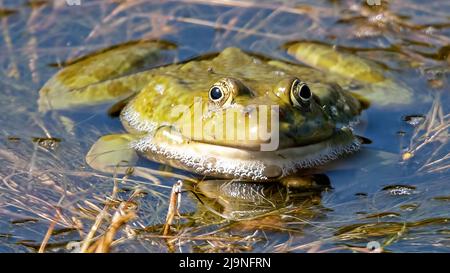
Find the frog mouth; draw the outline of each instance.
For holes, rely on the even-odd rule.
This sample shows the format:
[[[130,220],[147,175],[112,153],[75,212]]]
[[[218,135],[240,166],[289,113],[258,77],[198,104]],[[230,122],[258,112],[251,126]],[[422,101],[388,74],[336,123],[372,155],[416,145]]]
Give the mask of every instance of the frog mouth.
[[[329,137],[320,141],[297,146],[291,146],[271,151],[262,151],[240,147],[226,146],[215,143],[192,140],[185,137],[177,131],[171,129],[170,125],[158,124],[144,119],[131,107],[126,107],[121,115],[122,123],[129,129],[146,135],[130,143],[130,147],[142,153],[150,160],[202,175],[224,178],[236,178],[255,181],[268,181],[277,179],[299,171],[320,166],[345,155],[359,150],[362,143],[360,139],[354,135],[350,127],[345,126],[338,129]]]
[[[303,170],[321,166],[328,162],[359,150],[361,145],[360,139],[354,136],[351,130],[346,127],[338,130],[329,138],[320,142],[307,145],[285,148],[270,152],[240,149],[235,147],[224,146],[208,143],[192,141],[172,141],[180,135],[159,137],[148,135],[131,143],[131,147],[142,153],[150,160],[203,175],[225,178],[236,178],[255,181],[271,181]]]

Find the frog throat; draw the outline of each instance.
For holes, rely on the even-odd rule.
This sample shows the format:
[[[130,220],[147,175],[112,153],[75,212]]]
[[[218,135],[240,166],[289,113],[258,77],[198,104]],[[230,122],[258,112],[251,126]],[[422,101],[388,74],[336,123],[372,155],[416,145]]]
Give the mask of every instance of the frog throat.
[[[159,141],[149,134],[142,138],[131,142],[129,146],[142,153],[151,160],[203,175],[227,178],[236,178],[257,181],[270,181],[306,169],[317,167],[348,154],[352,153],[360,149],[361,141],[353,135],[349,128],[342,128],[327,140],[309,145],[286,148],[270,152],[247,150],[231,147],[193,141],[178,143]]]

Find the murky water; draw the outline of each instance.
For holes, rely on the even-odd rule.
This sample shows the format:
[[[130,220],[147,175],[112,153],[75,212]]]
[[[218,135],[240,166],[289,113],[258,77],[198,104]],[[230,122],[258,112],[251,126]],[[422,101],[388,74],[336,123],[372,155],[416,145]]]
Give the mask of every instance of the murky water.
[[[318,191],[290,198],[297,200],[266,214],[239,221],[226,220],[212,212],[214,206],[188,193],[182,193],[181,208],[182,219],[175,221],[169,241],[161,239],[161,227],[165,220],[171,187],[178,179],[160,177],[160,186],[140,177],[130,176],[125,183],[120,183],[115,200],[132,200],[136,207],[137,217],[129,222],[118,232],[111,251],[152,252],[181,251],[241,251],[270,252],[299,251],[303,252],[366,251],[367,242],[376,241],[388,252],[450,252],[450,164],[448,136],[450,123],[449,95],[450,5],[449,1],[381,1],[381,6],[369,6],[363,1],[257,1],[207,1],[197,0],[175,1],[81,1],[81,5],[70,6],[64,1],[16,1],[0,0],[0,163],[0,252],[37,252],[48,230],[52,231],[45,251],[70,251],[77,248],[79,241],[86,237],[113,190],[113,176],[96,172],[85,165],[84,156],[94,141],[103,134],[123,131],[118,119],[108,117],[105,107],[41,114],[37,108],[38,90],[58,69],[64,61],[112,45],[143,38],[164,39],[178,44],[180,50],[161,62],[168,63],[233,46],[275,57],[289,59],[280,46],[286,42],[300,40],[321,41],[381,63],[391,69],[392,75],[413,89],[417,98],[413,104],[393,109],[368,108],[355,132],[373,141],[357,155],[346,160],[333,169],[323,170],[331,185]],[[99,229],[99,235],[107,229],[115,208],[114,201]],[[157,170],[173,171],[189,176],[193,176],[143,160],[138,164]],[[222,213],[237,211],[234,207],[221,207]]]

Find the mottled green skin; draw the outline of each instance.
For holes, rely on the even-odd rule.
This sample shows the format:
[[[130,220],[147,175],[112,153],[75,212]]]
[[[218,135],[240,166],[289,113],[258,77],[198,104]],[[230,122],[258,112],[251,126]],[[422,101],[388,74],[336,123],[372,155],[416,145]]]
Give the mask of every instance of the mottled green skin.
[[[273,60],[263,60],[247,54],[236,48],[227,48],[217,56],[207,60],[193,61],[183,64],[171,65],[148,72],[151,76],[151,80],[128,105],[134,108],[141,116],[143,120],[160,123],[177,124],[180,118],[171,114],[168,110],[177,105],[192,105],[194,97],[201,98],[205,107],[209,103],[208,91],[214,83],[225,77],[238,78],[248,89],[238,94],[233,101],[233,106],[264,105],[280,105],[280,141],[281,147],[287,147],[317,142],[332,135],[338,123],[347,123],[360,113],[362,107],[358,100],[342,89],[336,82],[336,78],[329,78],[327,74],[312,68],[295,65]],[[294,76],[306,82],[316,97],[312,102],[310,111],[303,111],[293,106],[289,97],[291,83]],[[239,143],[222,140],[220,144],[245,146],[245,143]],[[214,118],[215,112],[202,120],[206,123]]]
[[[125,98],[136,92],[140,91],[148,82],[145,74],[133,73],[148,62],[157,62],[160,51],[174,49],[175,45],[166,42],[144,41],[131,42],[105,49],[75,60],[65,63],[63,68],[51,78],[48,81],[41,89],[38,103],[39,109],[42,112],[54,109],[65,109],[87,105],[92,105]]]
[[[327,46],[310,43],[294,43],[287,46],[288,53],[310,66],[304,66],[249,54],[235,48],[227,48],[218,54],[139,72],[135,68],[151,59],[157,59],[160,51],[175,49],[171,44],[148,41],[143,41],[113,48],[73,62],[53,76],[40,91],[39,107],[42,111],[116,101],[128,98],[121,116],[122,121],[129,134],[115,135],[102,138],[94,145],[87,157],[89,164],[95,168],[104,170],[103,165],[115,166],[120,159],[132,162],[135,157],[128,143],[151,136],[149,142],[142,142],[140,148],[150,159],[201,174],[235,178],[265,179],[287,175],[298,169],[317,165],[357,149],[359,144],[352,131],[342,128],[356,118],[369,103],[383,106],[410,103],[412,93],[386,77],[386,71],[375,64],[352,55],[340,53]],[[211,104],[207,93],[213,84],[224,78],[234,78],[241,84],[230,103],[219,107],[239,109],[237,114],[247,122],[252,115],[258,114],[258,109],[251,111],[246,110],[248,106],[279,106],[279,146],[277,150],[264,153],[254,152],[263,141],[244,139],[224,139],[213,135],[208,141],[190,135],[174,142],[158,129],[162,128],[180,131],[185,120],[169,111],[180,104],[193,108],[194,98],[201,98],[204,108]],[[308,85],[313,95],[307,110],[293,104],[290,95],[292,83],[296,77]],[[238,172],[218,170],[220,162],[233,165],[239,159],[248,169]],[[205,124],[214,122],[217,115],[224,115],[219,111],[211,111],[210,107],[201,117]],[[189,149],[191,153],[187,158],[168,157],[165,148],[167,144],[179,156]],[[203,161],[210,151],[216,150],[225,147],[226,156],[219,152],[213,155],[213,161]],[[193,168],[188,159],[193,157],[198,164]],[[251,170],[254,162],[258,166],[257,175]],[[254,128],[247,126],[246,130],[263,130],[258,127]],[[192,154],[197,152],[202,154],[196,160]],[[217,164],[208,171],[207,164]],[[113,157],[106,152],[114,150]],[[245,171],[253,172],[247,178]]]

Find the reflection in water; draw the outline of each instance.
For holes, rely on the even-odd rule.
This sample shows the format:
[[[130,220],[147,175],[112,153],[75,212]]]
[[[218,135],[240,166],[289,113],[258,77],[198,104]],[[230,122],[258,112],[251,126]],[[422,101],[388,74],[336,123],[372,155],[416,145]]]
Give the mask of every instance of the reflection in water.
[[[281,182],[274,182],[258,183],[235,180],[206,180],[198,182],[185,182],[184,187],[189,193],[190,200],[194,200],[196,204],[195,210],[186,211],[183,207],[186,203],[186,196],[184,196],[180,207],[183,212],[177,223],[172,226],[166,241],[158,240],[154,233],[160,233],[164,227],[160,225],[154,226],[148,226],[138,232],[139,239],[152,240],[155,244],[160,242],[162,250],[174,252],[177,248],[202,252],[232,252],[249,251],[264,245],[271,251],[276,251],[274,245],[285,239],[292,240],[303,237],[305,228],[311,227],[312,222],[322,217],[327,210],[321,206],[322,193],[331,189],[329,177],[321,173],[304,176],[293,176],[287,177]]]
[[[307,210],[307,204],[319,204],[322,191],[330,189],[331,187],[329,179],[326,175],[320,174],[302,177],[298,176],[293,176],[285,177],[281,182],[269,182],[263,183],[239,181],[234,180],[230,181],[222,180],[208,180],[200,182],[194,188],[194,192],[201,203],[210,210],[217,212],[221,216],[227,219],[234,220],[241,220],[253,218],[279,210],[288,207],[303,207]]]
[[[377,240],[389,251],[412,252],[449,251],[449,232],[449,122],[450,28],[448,23],[449,1],[432,1],[425,4],[419,1],[383,1],[380,7],[369,7],[362,1],[286,1],[280,6],[270,1],[139,1],[91,1],[78,8],[65,6],[64,1],[2,1],[0,8],[0,90],[0,122],[2,126],[0,144],[0,252],[37,251],[53,220],[57,223],[46,251],[70,251],[69,243],[77,243],[84,238],[107,203],[112,206],[96,235],[104,234],[117,203],[128,200],[136,189],[147,193],[139,199],[138,216],[119,234],[113,251],[142,252],[168,251],[159,235],[167,208],[167,197],[176,179],[161,177],[158,185],[136,176],[118,184],[119,193],[111,203],[112,177],[85,168],[84,155],[98,136],[120,130],[117,120],[107,118],[104,109],[78,113],[64,112],[42,115],[37,112],[37,92],[64,61],[111,45],[144,38],[168,39],[180,45],[180,52],[172,57],[175,62],[203,53],[234,46],[274,57],[288,58],[278,47],[286,42],[297,40],[324,42],[380,63],[415,91],[414,102],[403,108],[369,109],[355,132],[371,139],[370,148],[384,153],[382,158],[362,155],[342,169],[322,170],[331,180],[334,190],[328,191],[329,186],[305,191],[283,185],[271,186],[245,186],[239,182],[201,182],[196,189],[197,195],[183,196],[181,207],[182,216],[174,227],[171,238],[182,251],[348,251],[350,247],[365,247],[369,241]],[[433,102],[419,100],[419,93],[431,97]],[[229,194],[232,189],[241,193],[238,197]],[[55,218],[56,208],[60,208],[61,215]],[[110,112],[113,117],[116,111],[113,107]]]

